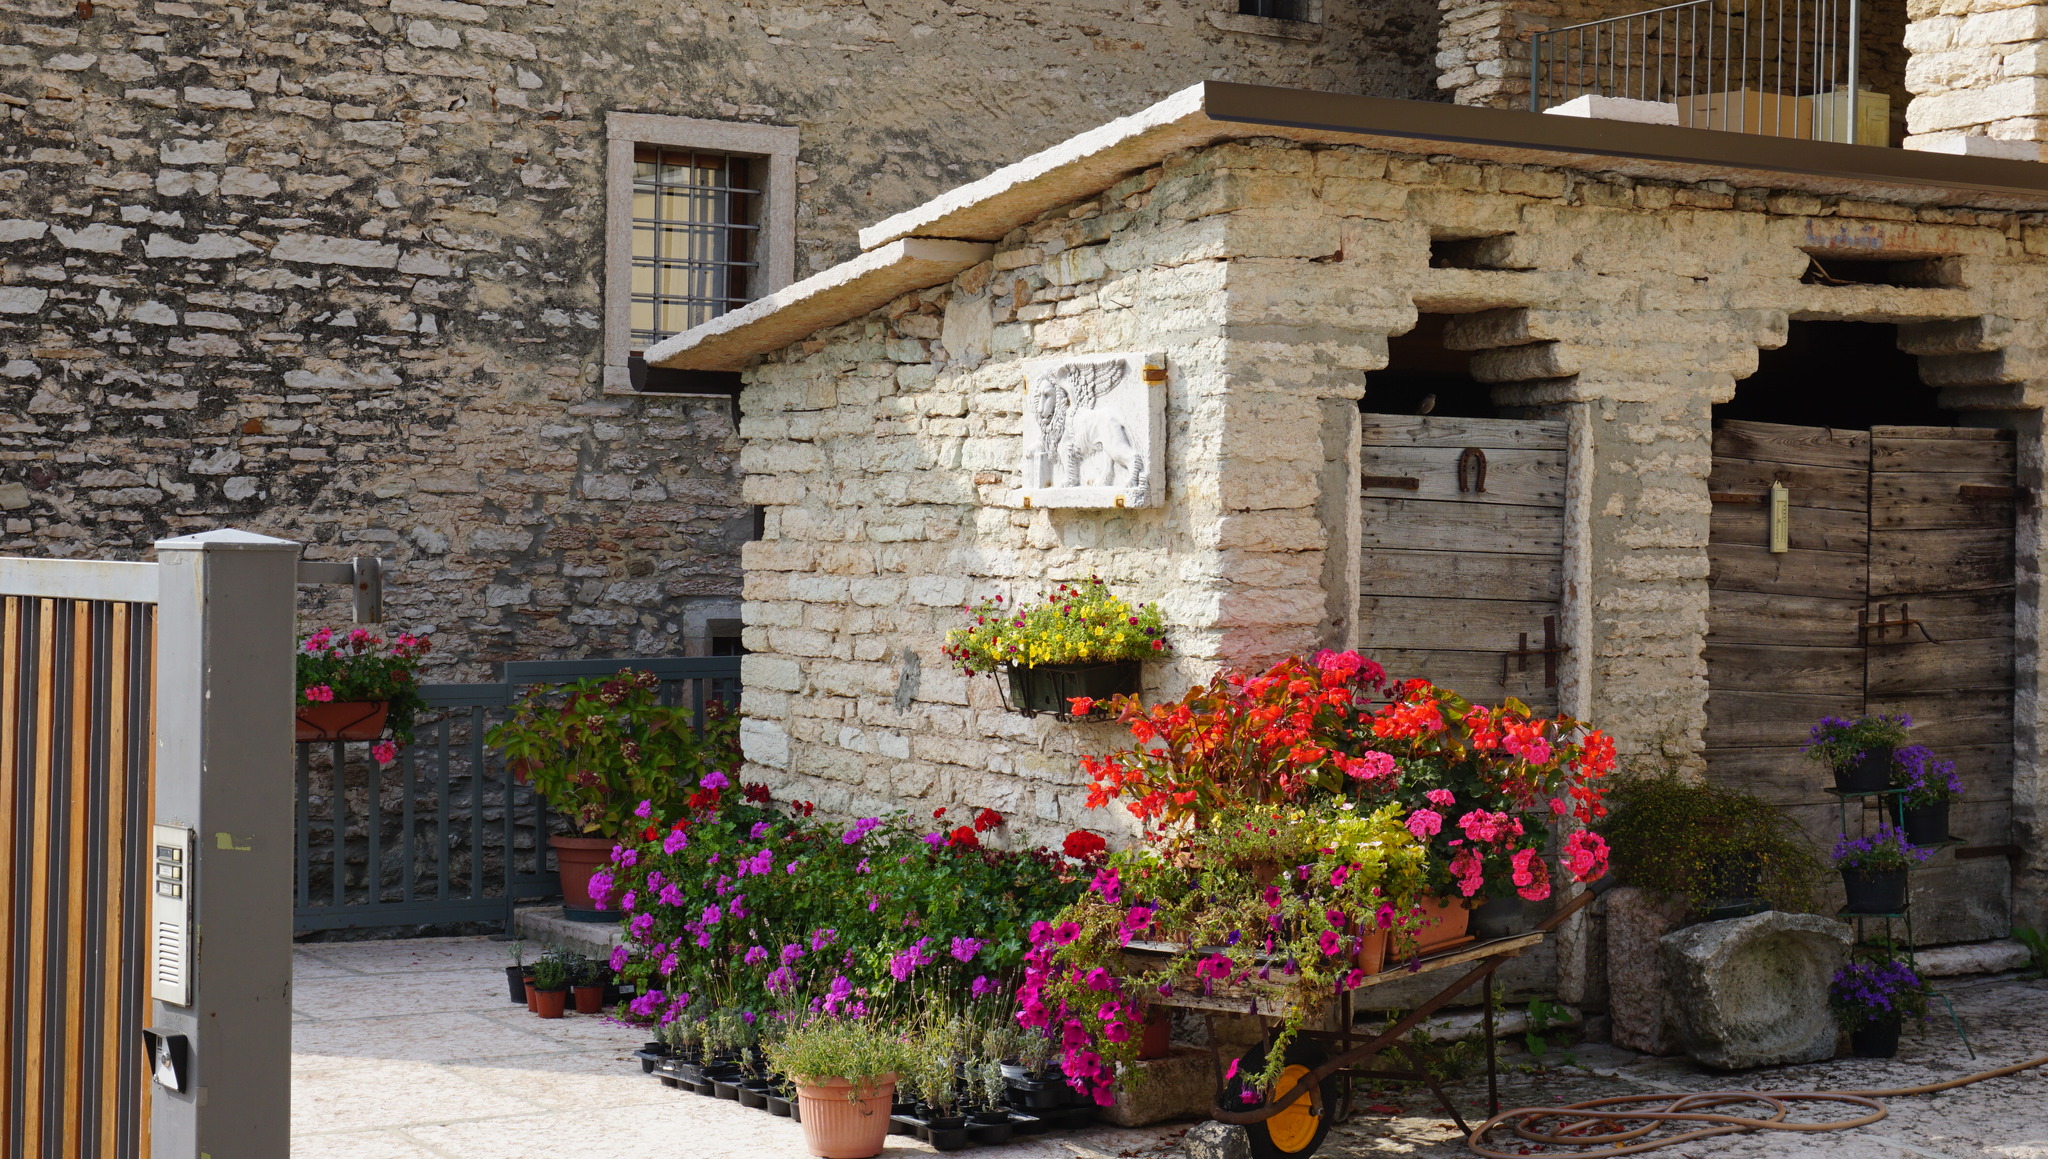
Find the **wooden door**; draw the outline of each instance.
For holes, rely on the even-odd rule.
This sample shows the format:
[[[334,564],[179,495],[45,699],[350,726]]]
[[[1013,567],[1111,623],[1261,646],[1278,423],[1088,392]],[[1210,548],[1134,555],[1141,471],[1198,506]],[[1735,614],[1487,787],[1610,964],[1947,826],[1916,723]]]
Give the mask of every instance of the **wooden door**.
[[[1515,696],[1540,712],[1555,712],[1563,653],[1560,602],[1562,597],[1566,434],[1563,422],[1375,415],[1363,415],[1360,648],[1398,678],[1423,676],[1481,704]]]
[[[2014,453],[2009,434],[1975,429],[1882,427],[1866,432],[1730,421],[1714,433],[1707,756],[1709,775],[1763,794],[1792,810],[1816,841],[1831,844],[1841,825],[1826,773],[1799,755],[1811,725],[1823,716],[1905,711],[1917,722],[1911,737],[1957,763],[1968,794],[1953,814],[1951,831],[1967,848],[1941,852],[1915,877],[1915,934],[1922,944],[2002,936],[2008,931],[2009,877],[2004,859],[1967,854],[2010,842],[2013,689]],[[1768,495],[1774,481],[1789,488],[1788,551],[1771,553]]]

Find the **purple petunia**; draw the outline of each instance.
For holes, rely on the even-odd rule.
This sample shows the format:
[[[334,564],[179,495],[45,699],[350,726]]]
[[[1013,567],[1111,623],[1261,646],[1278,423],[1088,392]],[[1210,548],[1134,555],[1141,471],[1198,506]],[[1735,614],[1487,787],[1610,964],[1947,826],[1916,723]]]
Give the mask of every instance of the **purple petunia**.
[[[985,940],[968,937],[955,937],[951,939],[950,956],[963,963],[971,962],[986,944]]]

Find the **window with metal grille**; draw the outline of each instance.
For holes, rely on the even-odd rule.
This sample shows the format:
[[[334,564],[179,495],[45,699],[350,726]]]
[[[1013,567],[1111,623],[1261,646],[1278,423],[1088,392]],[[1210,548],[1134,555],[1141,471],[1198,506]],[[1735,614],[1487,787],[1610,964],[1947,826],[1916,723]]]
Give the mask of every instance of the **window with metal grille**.
[[[634,147],[631,266],[631,344],[636,353],[668,336],[692,328],[756,297],[760,189],[752,177],[758,166],[750,158],[644,145]]]
[[[1293,21],[1305,21],[1310,19],[1307,0],[1238,0],[1238,14]]]

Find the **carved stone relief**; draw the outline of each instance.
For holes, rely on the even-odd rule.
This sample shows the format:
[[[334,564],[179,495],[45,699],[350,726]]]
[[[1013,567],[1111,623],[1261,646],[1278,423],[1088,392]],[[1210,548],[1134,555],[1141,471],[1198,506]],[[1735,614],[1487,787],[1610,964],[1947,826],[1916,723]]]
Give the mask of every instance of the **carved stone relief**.
[[[1027,363],[1021,502],[1027,506],[1085,508],[1163,506],[1166,372],[1164,354],[1078,355]]]

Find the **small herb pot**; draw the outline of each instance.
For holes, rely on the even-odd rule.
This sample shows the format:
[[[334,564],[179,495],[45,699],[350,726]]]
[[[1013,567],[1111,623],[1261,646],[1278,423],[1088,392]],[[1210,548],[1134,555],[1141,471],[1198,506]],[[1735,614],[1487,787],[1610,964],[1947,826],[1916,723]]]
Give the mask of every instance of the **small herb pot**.
[[[1009,1142],[1015,1136],[1008,1112],[993,1111],[974,1114],[969,1117],[967,1131],[973,1143],[981,1145],[996,1145]]]
[[[769,1096],[765,1089],[743,1085],[738,1088],[736,1097],[741,1106],[753,1109],[766,1109]]]
[[[537,991],[533,983],[532,976],[529,974],[522,977],[522,983],[528,1012],[538,1012]]]
[[[765,1109],[772,1115],[780,1117],[789,1117],[791,1113],[791,1104],[789,1099],[781,1095],[770,1094],[765,1097]]]
[[[708,1077],[700,1080],[692,1085],[692,1089],[699,1095],[709,1097],[717,1097],[716,1083]]]
[[[713,1083],[715,1096],[721,1099],[738,1100],[740,1089],[736,1080],[713,1078]]]
[[[508,986],[509,1001],[516,1003],[525,1001],[525,978],[523,966],[514,965],[505,967]]]
[[[1867,872],[1844,868],[1841,872],[1847,897],[1845,911],[1854,914],[1895,914],[1903,912],[1907,903],[1908,870],[1898,869]]]
[[[674,1070],[685,1083],[694,1086],[707,1080],[704,1068],[700,1063],[679,1061],[673,1064]]]
[[[1898,1050],[1902,1021],[1895,1018],[1878,1022],[1865,1022],[1850,1032],[1851,1054],[1858,1058],[1894,1058]]]
[[[565,988],[556,990],[536,990],[536,1012],[539,1017],[546,1019],[560,1019],[563,1015],[569,994]]]
[[[1863,793],[1878,792],[1890,788],[1894,759],[1894,750],[1889,746],[1873,747],[1864,753],[1861,759],[1849,765],[1835,767],[1834,772],[1836,790],[1847,793]]]
[[[603,1012],[604,987],[600,985],[590,986],[579,985],[572,988],[575,1011],[580,1014],[598,1014]]]
[[[1903,810],[1903,827],[1906,841],[1917,846],[1933,846],[1948,840],[1950,802],[1944,801],[1939,803]]]
[[[957,1114],[950,1115],[933,1115],[926,1118],[927,1125],[933,1130],[956,1130],[964,1128],[966,1124],[966,1116]]]
[[[948,1128],[930,1127],[927,1132],[928,1141],[935,1151],[945,1152],[965,1149],[970,1143],[970,1134],[962,1119],[963,1126]]]

